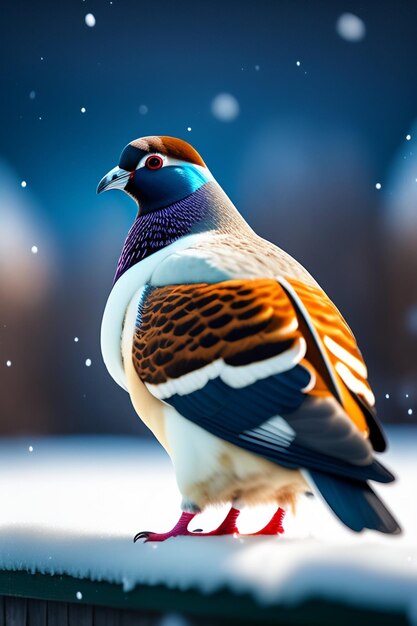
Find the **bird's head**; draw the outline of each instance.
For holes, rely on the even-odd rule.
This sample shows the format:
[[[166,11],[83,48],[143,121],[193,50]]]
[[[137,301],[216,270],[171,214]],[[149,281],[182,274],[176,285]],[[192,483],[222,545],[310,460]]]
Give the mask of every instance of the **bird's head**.
[[[113,189],[119,189],[124,191],[136,201],[139,207],[139,214],[143,215],[168,206],[187,197],[213,178],[199,154],[191,145],[180,139],[169,137],[150,136],[131,141],[122,151],[118,166],[109,171],[101,180],[97,189],[97,193]]]

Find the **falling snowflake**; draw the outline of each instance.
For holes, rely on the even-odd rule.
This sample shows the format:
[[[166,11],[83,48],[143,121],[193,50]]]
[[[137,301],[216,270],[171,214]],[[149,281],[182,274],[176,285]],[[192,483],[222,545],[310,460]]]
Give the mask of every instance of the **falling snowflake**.
[[[385,394],[385,398],[388,399],[390,398],[390,396],[387,392],[387,394]]]
[[[145,105],[143,104],[139,106],[139,113],[142,115],[146,115],[148,112],[148,107]]]
[[[85,107],[81,107],[80,111],[82,112],[80,113],[85,113],[86,112],[86,108]]]
[[[13,366],[12,365],[12,361],[11,360],[7,360],[6,362],[6,366],[9,367]]]
[[[375,186],[377,190],[380,190],[382,186],[381,183],[376,183],[376,184]]]
[[[85,15],[85,22],[88,27],[94,27],[96,23],[96,21],[95,16],[91,13],[89,13]]]
[[[80,339],[76,336],[75,338],[74,336],[74,342],[76,342],[76,344],[79,340]]]
[[[187,131],[190,132],[192,131],[192,128],[191,127],[187,127]]]
[[[34,449],[33,446],[30,445],[28,448],[28,449],[30,453],[33,452]]]
[[[259,65],[255,65],[255,71],[259,71],[260,70],[260,66]]]
[[[33,89],[29,94],[29,98],[32,100],[36,98],[36,93]]]
[[[409,141],[411,140],[411,135],[409,134],[406,136],[406,140]]]
[[[296,64],[299,68],[301,64],[301,62],[299,61],[297,61]]]
[[[224,122],[228,122],[232,121],[238,117],[240,111],[240,107],[237,100],[232,94],[226,93],[219,93],[213,100],[211,106],[212,114],[219,120]]]
[[[34,244],[31,248],[32,255],[33,254],[37,254],[38,252],[38,247],[35,245]]]
[[[408,409],[408,415],[410,415],[410,417],[413,413],[413,411],[410,407],[410,409]]]
[[[88,367],[90,367],[92,363],[91,359],[89,358],[88,357],[85,361],[85,365]]]
[[[79,591],[77,591],[76,594],[76,598],[79,600],[83,599],[81,598],[83,597],[81,592]]]
[[[346,40],[346,41],[355,42],[361,41],[365,37],[366,31],[365,24],[361,18],[351,13],[345,13],[340,15],[336,23],[336,30],[340,37]]]
[[[24,180],[22,180],[21,183],[20,182],[22,188],[26,188],[27,186],[27,182]]]

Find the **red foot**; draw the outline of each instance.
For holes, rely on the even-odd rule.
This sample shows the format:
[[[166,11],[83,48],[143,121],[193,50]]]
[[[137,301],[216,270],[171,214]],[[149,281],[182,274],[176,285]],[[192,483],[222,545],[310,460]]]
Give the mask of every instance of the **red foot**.
[[[266,526],[257,532],[251,534],[251,536],[262,535],[273,535],[280,534],[284,533],[284,529],[282,525],[283,520],[285,516],[285,512],[282,508],[278,508],[278,509],[273,516]]]
[[[236,522],[241,512],[232,506],[226,517],[217,529],[206,533],[196,531],[192,532],[187,529],[190,522],[197,514],[183,512],[179,520],[172,530],[165,533],[156,533],[149,531],[144,531],[137,534],[134,539],[134,542],[142,538],[147,542],[161,542],[173,537],[180,536],[197,536],[201,537],[239,534]],[[285,514],[283,509],[279,507],[267,525],[259,531],[245,536],[270,535],[282,534],[284,531],[282,524]]]
[[[166,533],[154,533],[151,531],[147,531],[139,532],[134,538],[134,542],[142,538],[146,541],[163,541],[169,538],[177,536],[192,535],[188,530],[188,525],[191,520],[196,516],[192,513],[183,512],[180,518],[177,523],[172,530]]]
[[[134,543],[139,539],[144,538],[146,542],[161,542],[172,537],[181,536],[209,536],[224,535],[238,533],[238,530],[236,526],[236,521],[240,513],[240,511],[232,507],[224,520],[217,529],[207,533],[199,532],[190,532],[188,529],[189,522],[194,518],[196,514],[183,512],[177,523],[172,530],[166,533],[154,533],[150,531],[144,531],[137,534],[134,538]]]
[[[220,524],[218,528],[210,532],[205,533],[201,532],[192,532],[191,535],[206,536],[216,536],[232,534],[239,532],[236,525],[236,521],[239,516],[240,512],[237,508],[231,507],[224,521]]]

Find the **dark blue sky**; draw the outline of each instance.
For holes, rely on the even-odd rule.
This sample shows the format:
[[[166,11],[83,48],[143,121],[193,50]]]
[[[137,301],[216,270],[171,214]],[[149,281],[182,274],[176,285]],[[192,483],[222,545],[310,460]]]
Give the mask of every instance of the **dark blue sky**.
[[[59,229],[76,236],[81,224],[97,220],[111,198],[97,199],[94,195],[97,179],[115,163],[124,144],[135,137],[150,134],[167,134],[190,139],[203,154],[206,162],[237,202],[245,199],[237,196],[243,155],[253,136],[270,120],[289,117],[314,125],[343,125],[360,132],[368,144],[377,169],[383,175],[393,151],[414,117],[417,89],[415,76],[417,7],[415,2],[324,2],[276,1],[146,2],[131,1],[25,2],[7,2],[7,18],[2,20],[0,34],[2,71],[1,126],[1,153],[39,196],[50,221]],[[209,113],[212,96],[221,91],[233,93],[241,105],[241,115],[232,125],[219,122]],[[342,40],[335,31],[336,18],[345,10],[358,14],[366,24],[367,36],[356,45]],[[88,11],[96,16],[95,28],[87,27],[83,18]],[[141,103],[149,106],[147,116],[138,114]],[[37,94],[33,101],[28,97],[32,90]]]
[[[135,208],[127,197],[116,193],[95,196],[97,181],[116,164],[123,146],[136,137],[159,134],[182,137],[193,144],[246,218],[259,232],[289,250],[311,270],[335,300],[358,335],[381,395],[396,379],[394,342],[387,365],[384,361],[385,332],[392,315],[397,315],[400,329],[404,306],[411,306],[410,296],[399,303],[398,311],[385,310],[382,287],[392,265],[380,275],[387,258],[379,236],[384,194],[375,193],[375,182],[382,181],[384,193],[396,155],[404,148],[405,138],[417,116],[417,2],[259,0],[185,1],[93,0],[66,2],[16,0],[4,3],[0,31],[1,92],[0,158],[16,175],[16,192],[32,200],[32,214],[47,229],[53,248],[54,281],[41,308],[32,314],[37,333],[26,336],[28,320],[9,309],[2,317],[9,325],[0,344],[3,359],[14,353],[31,354],[31,364],[18,371],[19,355],[7,376],[28,379],[37,371],[36,391],[44,390],[42,403],[28,394],[27,403],[38,408],[35,422],[26,422],[27,404],[16,405],[11,395],[4,411],[18,430],[101,430],[129,430],[133,418],[126,397],[114,387],[101,362],[98,338],[101,316],[123,241],[134,216]],[[337,35],[335,23],[343,12],[353,12],[365,22],[367,36],[355,44]],[[240,104],[240,116],[228,124],[211,115],[211,100],[220,92],[231,93]],[[64,396],[66,405],[60,426],[54,417]],[[96,25],[92,29],[84,23],[87,12],[95,15]],[[87,376],[82,360],[88,355],[94,359]],[[403,360],[397,376],[409,370],[410,357]],[[73,335],[81,335],[78,346],[71,344]],[[139,106],[147,105],[147,115],[140,115]],[[117,425],[112,421],[115,410],[121,417]],[[404,335],[402,341],[408,350],[411,341]],[[20,189],[18,181],[27,180],[27,188]]]

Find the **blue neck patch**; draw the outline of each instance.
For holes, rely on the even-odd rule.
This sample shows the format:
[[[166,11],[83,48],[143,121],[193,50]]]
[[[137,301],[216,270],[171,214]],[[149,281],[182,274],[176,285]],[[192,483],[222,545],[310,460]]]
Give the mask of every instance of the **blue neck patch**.
[[[208,171],[187,163],[175,165],[168,165],[156,170],[151,170],[145,167],[136,170],[125,187],[125,191],[135,198],[139,205],[139,214],[144,215],[176,203],[189,196],[199,189],[212,178]]]

